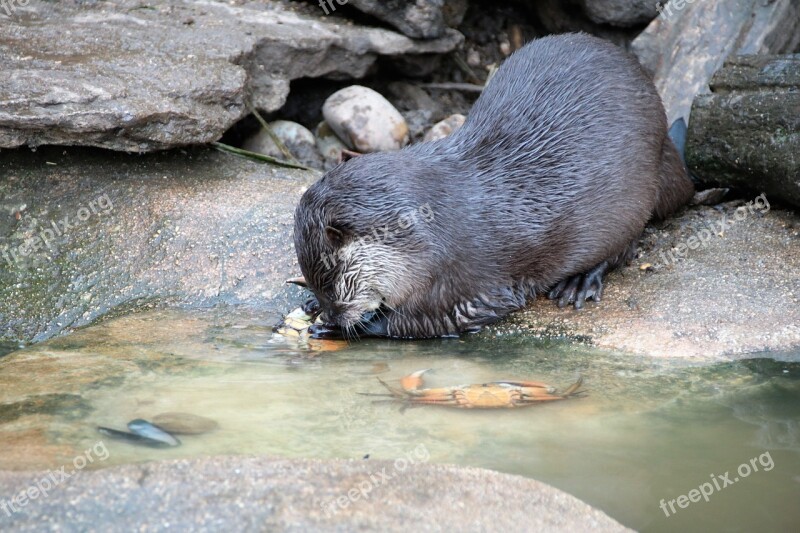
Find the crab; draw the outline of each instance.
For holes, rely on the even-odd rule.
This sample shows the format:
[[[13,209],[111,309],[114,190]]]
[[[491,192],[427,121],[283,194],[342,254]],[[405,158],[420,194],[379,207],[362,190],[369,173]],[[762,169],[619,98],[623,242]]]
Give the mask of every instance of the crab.
[[[482,409],[523,407],[545,402],[567,399],[581,394],[582,377],[573,384],[560,393],[554,387],[538,381],[523,381],[511,380],[438,388],[423,388],[423,374],[431,369],[418,370],[400,379],[400,388],[391,386],[379,378],[376,378],[389,392],[392,398],[410,405],[440,405],[459,408],[477,408]]]

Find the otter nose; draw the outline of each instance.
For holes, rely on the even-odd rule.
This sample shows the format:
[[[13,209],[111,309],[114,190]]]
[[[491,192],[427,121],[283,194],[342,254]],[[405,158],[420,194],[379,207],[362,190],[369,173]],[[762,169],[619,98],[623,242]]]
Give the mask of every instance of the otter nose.
[[[371,322],[377,317],[377,312],[375,311],[366,311],[368,312],[364,312],[361,316],[360,322],[366,323]]]

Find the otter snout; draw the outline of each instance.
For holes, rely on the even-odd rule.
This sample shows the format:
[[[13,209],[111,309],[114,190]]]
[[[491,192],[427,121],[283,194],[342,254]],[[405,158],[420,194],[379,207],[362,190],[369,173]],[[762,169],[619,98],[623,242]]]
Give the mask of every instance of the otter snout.
[[[348,328],[360,324],[364,324],[372,321],[378,316],[377,308],[373,309],[369,308],[365,309],[350,302],[338,302],[330,305],[328,309],[323,311],[322,318],[325,323],[338,326],[342,328]],[[371,305],[368,307],[375,307]]]

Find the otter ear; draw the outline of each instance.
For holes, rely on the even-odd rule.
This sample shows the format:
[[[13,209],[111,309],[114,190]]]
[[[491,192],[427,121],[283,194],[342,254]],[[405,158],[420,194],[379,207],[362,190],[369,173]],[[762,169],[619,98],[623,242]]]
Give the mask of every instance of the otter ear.
[[[341,246],[344,241],[344,232],[339,229],[332,226],[326,226],[325,231],[327,239],[335,246]]]

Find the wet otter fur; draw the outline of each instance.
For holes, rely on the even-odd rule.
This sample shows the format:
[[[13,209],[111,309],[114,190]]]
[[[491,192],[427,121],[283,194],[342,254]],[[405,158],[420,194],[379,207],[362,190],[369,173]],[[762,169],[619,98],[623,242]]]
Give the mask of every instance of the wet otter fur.
[[[412,145],[400,151],[370,154],[354,158],[333,169],[305,192],[295,212],[295,248],[305,280],[316,297],[307,307],[321,310],[325,325],[313,328],[315,336],[383,336],[410,339],[449,336],[475,330],[525,306],[527,300],[545,291],[562,306],[570,303],[579,309],[587,299],[601,300],[603,274],[628,260],[648,220],[667,216],[691,199],[693,187],[680,154],[668,136],[665,112],[654,85],[633,56],[612,44],[585,34],[565,34],[536,39],[509,57],[486,87],[461,129],[443,140]],[[416,216],[426,208],[431,217]]]

